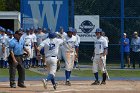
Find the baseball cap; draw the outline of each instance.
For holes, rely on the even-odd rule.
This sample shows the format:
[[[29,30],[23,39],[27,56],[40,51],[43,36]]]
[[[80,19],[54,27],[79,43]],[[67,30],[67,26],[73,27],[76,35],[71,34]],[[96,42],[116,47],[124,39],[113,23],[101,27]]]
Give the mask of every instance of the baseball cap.
[[[19,31],[24,31],[24,29],[22,28],[20,28]]]
[[[28,28],[27,27],[26,32],[29,32],[30,30],[30,28]]]
[[[69,27],[67,32],[74,32],[74,29],[71,27]]]
[[[3,29],[2,25],[1,27],[0,25],[0,31],[4,30]]]
[[[7,29],[6,32],[10,33],[10,29]]]
[[[38,27],[38,30],[42,30],[42,28],[40,27]]]
[[[126,36],[126,33],[124,33],[122,34]]]
[[[139,33],[135,31],[134,34],[135,35],[137,35]]]
[[[77,31],[74,27],[74,32],[78,32]]]
[[[102,29],[101,28],[97,28],[96,30],[96,34],[98,32],[102,32]]]
[[[13,35],[14,33],[14,31],[10,30],[9,34]]]

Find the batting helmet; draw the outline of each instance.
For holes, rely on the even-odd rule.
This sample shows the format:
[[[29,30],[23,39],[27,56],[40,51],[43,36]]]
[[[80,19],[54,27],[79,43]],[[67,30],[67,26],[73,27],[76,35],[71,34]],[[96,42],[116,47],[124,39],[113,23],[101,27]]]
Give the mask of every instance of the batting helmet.
[[[55,32],[50,32],[48,37],[51,38],[55,38],[57,36]]]

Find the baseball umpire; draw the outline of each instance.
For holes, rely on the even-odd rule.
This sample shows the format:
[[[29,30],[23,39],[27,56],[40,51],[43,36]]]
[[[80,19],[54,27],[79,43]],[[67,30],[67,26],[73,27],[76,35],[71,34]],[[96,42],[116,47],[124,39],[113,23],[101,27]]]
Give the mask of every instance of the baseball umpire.
[[[15,80],[16,70],[17,68],[18,72],[18,77],[19,75],[18,80],[18,86],[22,88],[26,88],[25,83],[24,85],[25,75],[25,71],[23,63],[23,58],[22,60],[23,55],[23,51],[26,51],[29,57],[29,55],[30,55],[28,51],[24,48],[24,40],[20,38],[21,36],[21,35],[20,31],[16,31],[14,35],[14,37],[11,41],[9,45],[9,48],[10,54],[8,58],[9,65],[9,69],[10,79],[9,77],[10,81],[10,87],[12,88],[16,88]]]
[[[100,83],[99,79],[98,78],[98,66],[100,68],[103,74],[102,75],[102,79],[103,77],[101,84],[106,84],[106,80],[107,74],[106,67],[105,58],[107,54],[108,47],[108,43],[106,39],[101,35],[102,31],[102,29],[101,28],[97,28],[95,34],[96,32],[96,37],[97,37],[94,43],[95,43],[94,46],[94,51],[92,59],[93,59],[93,72],[96,80],[90,85],[99,85]]]

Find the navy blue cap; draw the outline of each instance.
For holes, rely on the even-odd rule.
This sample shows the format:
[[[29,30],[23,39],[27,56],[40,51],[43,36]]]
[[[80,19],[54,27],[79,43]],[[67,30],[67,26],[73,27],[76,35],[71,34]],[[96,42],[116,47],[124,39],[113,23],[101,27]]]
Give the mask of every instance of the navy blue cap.
[[[10,33],[10,29],[7,29],[6,32]]]
[[[38,30],[42,30],[42,28],[40,27],[38,27]]]
[[[22,28],[20,28],[19,31],[24,31],[24,29]]]
[[[97,28],[96,31],[97,32],[102,32],[102,29],[101,28]]]
[[[76,32],[78,31],[74,28],[73,31]]]
[[[6,32],[6,29],[4,28],[3,27],[1,31]]]
[[[27,27],[26,32],[29,32],[30,30],[30,28],[28,28]]]
[[[48,37],[51,38],[55,38],[57,36],[55,32],[50,32]]]
[[[4,27],[0,26],[0,31],[4,29],[2,28]]]
[[[34,30],[35,28],[33,25],[30,29],[30,30]]]
[[[69,27],[67,32],[74,32],[74,29],[71,27]]]
[[[14,33],[15,32],[9,29],[8,29],[5,31],[9,34],[12,34],[13,36]]]
[[[12,35],[15,33],[11,30],[10,33]]]

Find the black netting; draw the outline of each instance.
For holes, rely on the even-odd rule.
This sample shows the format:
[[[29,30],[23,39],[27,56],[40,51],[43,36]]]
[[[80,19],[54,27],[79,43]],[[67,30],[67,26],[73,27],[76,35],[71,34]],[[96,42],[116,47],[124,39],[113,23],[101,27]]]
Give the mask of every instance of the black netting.
[[[83,1],[79,0],[75,0],[75,14],[77,15],[81,14],[79,15],[100,15],[101,17],[104,16],[102,17],[107,16],[113,16],[117,17],[120,16],[120,0],[81,0]]]
[[[121,37],[121,18],[122,18],[121,14],[121,10],[123,10],[123,8],[121,8],[121,0],[75,0],[74,5],[74,14],[77,15],[99,15],[100,17],[100,26],[106,34],[107,37],[108,35],[109,41],[109,53],[107,58],[107,62],[110,63],[120,63],[121,61],[121,54],[119,42]],[[140,1],[138,0],[124,0],[124,32],[127,33],[128,38],[131,40],[133,32],[136,31],[139,33],[140,33],[139,26],[140,28],[140,11],[139,13]],[[80,45],[79,58],[80,62],[91,62],[90,59],[92,55],[94,43],[81,43]]]

